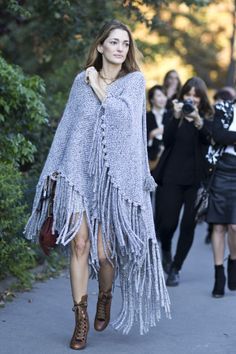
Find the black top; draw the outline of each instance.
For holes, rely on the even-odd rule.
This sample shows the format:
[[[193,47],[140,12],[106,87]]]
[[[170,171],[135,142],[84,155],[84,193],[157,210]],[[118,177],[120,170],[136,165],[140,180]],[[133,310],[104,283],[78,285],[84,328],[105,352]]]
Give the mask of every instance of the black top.
[[[168,183],[182,185],[189,185],[194,183],[195,169],[194,153],[195,149],[194,142],[196,129],[192,123],[184,119],[180,127],[176,130],[175,140],[171,154],[170,154],[163,172],[163,182]]]
[[[155,138],[154,137],[152,145],[147,147],[148,152],[148,156],[149,160],[155,160],[160,150],[160,145],[164,143],[160,140]],[[152,111],[148,111],[146,116],[147,122],[147,141],[149,140],[149,136],[150,132],[158,127],[154,113]],[[164,112],[162,122],[163,125],[167,124],[166,123],[166,112]]]
[[[155,172],[154,178],[158,184],[168,183],[182,185],[199,185],[200,181],[206,177],[207,162],[205,158],[211,139],[211,122],[204,119],[204,125],[199,131],[193,124],[193,122],[188,122],[185,118],[181,121],[174,118],[172,110],[169,114],[169,120],[164,129],[163,139],[165,148]]]

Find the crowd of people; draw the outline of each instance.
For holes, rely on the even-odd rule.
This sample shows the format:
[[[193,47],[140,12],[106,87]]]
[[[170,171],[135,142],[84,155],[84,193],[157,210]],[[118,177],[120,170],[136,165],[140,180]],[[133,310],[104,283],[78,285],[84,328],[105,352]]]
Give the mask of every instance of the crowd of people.
[[[206,243],[212,242],[215,268],[215,280],[212,295],[216,297],[223,297],[226,279],[224,269],[225,236],[228,235],[229,252],[227,270],[228,288],[236,291],[236,163],[236,110],[235,106],[236,92],[233,87],[224,87],[215,92],[213,99],[215,103],[211,104],[205,82],[199,77],[193,77],[189,79],[182,85],[177,70],[170,70],[165,76],[162,84],[155,85],[148,92],[148,98],[150,109],[147,113],[147,145],[150,170],[157,184],[157,189],[152,194],[152,201],[156,233],[161,245],[163,269],[167,275],[166,286],[179,286],[180,278],[179,273],[192,246],[197,219],[197,213],[196,202],[199,189],[203,186],[209,190],[209,204],[206,212],[205,219],[208,224],[208,233],[206,239]],[[179,223],[179,234],[175,252],[173,251],[172,239]]]

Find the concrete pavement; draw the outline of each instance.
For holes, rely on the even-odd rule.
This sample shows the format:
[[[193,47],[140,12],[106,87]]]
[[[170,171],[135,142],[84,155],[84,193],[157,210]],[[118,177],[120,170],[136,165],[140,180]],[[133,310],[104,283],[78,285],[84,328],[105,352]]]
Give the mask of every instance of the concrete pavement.
[[[148,335],[140,336],[136,327],[126,337],[110,328],[102,333],[94,331],[93,324],[97,295],[97,285],[95,281],[90,281],[89,296],[89,311],[91,328],[89,334],[87,347],[84,351],[90,354],[126,354],[130,353],[143,354],[236,354],[236,292],[231,292],[226,289],[226,296],[221,299],[214,299],[210,296],[213,285],[213,264],[210,246],[204,244],[204,238],[206,231],[206,225],[199,225],[197,228],[193,247],[181,273],[181,282],[179,287],[169,289],[172,305],[172,320],[168,320],[163,317],[157,327],[151,329]],[[71,310],[72,306],[68,273],[66,272],[58,278],[49,280],[44,283],[36,283],[32,291],[28,293],[18,294],[13,303],[8,303],[4,309],[0,309],[0,354],[60,354],[73,353],[68,344],[73,331],[74,321],[74,314]],[[118,286],[115,292],[112,310],[113,317],[119,310],[120,300],[120,294]]]

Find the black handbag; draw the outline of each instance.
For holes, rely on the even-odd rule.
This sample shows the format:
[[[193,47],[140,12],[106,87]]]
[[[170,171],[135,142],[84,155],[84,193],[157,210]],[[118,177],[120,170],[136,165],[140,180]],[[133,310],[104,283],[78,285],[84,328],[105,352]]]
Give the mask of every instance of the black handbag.
[[[205,220],[208,209],[209,201],[209,189],[202,185],[198,190],[196,199],[195,204],[195,221],[201,221]]]
[[[206,219],[207,211],[208,211],[209,201],[210,190],[215,172],[216,168],[216,164],[215,164],[212,170],[212,172],[209,180],[207,185],[202,184],[200,188],[198,190],[196,199],[195,204],[195,220],[196,222],[203,221]]]

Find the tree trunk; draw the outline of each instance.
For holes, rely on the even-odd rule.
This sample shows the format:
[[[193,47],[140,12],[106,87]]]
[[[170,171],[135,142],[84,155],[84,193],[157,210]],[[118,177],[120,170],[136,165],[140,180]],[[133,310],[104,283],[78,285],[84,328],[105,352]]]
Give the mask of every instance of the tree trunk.
[[[226,85],[229,86],[233,86],[235,85],[236,75],[236,57],[235,53],[236,49],[236,0],[234,0],[234,2],[232,14],[233,27],[232,34],[230,41],[230,61],[229,66],[227,72]]]

